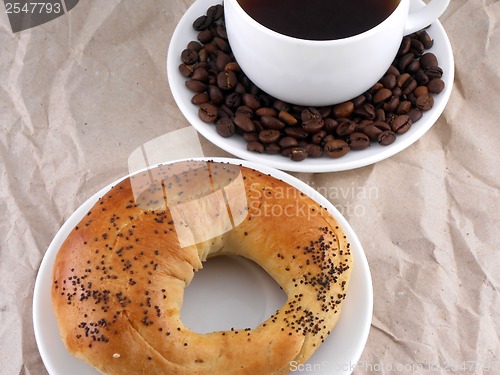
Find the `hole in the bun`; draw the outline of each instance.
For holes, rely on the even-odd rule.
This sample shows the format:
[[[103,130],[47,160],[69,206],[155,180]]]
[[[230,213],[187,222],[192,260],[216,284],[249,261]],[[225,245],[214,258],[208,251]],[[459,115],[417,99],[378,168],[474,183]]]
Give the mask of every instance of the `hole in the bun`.
[[[181,318],[186,327],[198,333],[205,333],[235,329],[255,328],[284,305],[287,299],[286,295],[276,282],[259,266],[253,262],[238,256],[217,256],[204,263],[204,268],[195,274],[194,278],[190,285],[186,288],[181,313]]]

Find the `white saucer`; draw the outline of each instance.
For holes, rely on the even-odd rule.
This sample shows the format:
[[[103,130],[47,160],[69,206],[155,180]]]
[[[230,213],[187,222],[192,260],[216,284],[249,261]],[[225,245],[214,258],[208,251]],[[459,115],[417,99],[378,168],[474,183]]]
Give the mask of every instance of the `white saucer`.
[[[227,257],[208,261],[206,268],[196,275],[191,285],[186,290],[186,308],[182,312],[182,317],[186,325],[200,332],[241,326],[245,327],[260,323],[272,314],[282,305],[284,296],[271,278],[257,266],[242,259]],[[316,368],[315,374],[342,375],[350,374],[353,367],[359,359],[366,343],[371,323],[373,306],[373,296],[371,275],[366,258],[358,238],[346,220],[330,202],[305,183],[281,171],[253,163],[236,159],[218,158],[209,158],[217,162],[226,162],[250,167],[283,180],[311,197],[328,209],[341,225],[350,240],[354,263],[347,297],[340,318],[332,333],[316,352],[307,364],[308,368]],[[51,303],[51,282],[52,270],[56,255],[65,238],[101,196],[120,181],[116,181],[102,189],[90,198],[71,215],[58,232],[48,248],[40,267],[35,285],[33,305],[33,315],[35,335],[41,357],[50,375],[97,375],[97,371],[85,363],[72,356],[66,349],[60,337]],[[211,305],[204,320],[196,320],[196,311],[203,303],[203,296],[211,295],[217,299],[217,286],[221,283],[220,270],[231,268],[231,272],[224,276],[228,294],[234,299],[219,307]],[[219,313],[210,315],[211,309]],[[305,370],[306,368],[297,366],[297,370]],[[248,305],[251,300],[251,311]],[[237,292],[231,292],[235,287]]]
[[[240,158],[283,170],[299,172],[330,172],[354,169],[375,163],[390,157],[405,149],[423,136],[434,124],[442,113],[450,97],[454,78],[454,61],[450,42],[444,29],[439,21],[435,22],[427,31],[435,42],[433,48],[429,50],[437,56],[440,67],[444,70],[443,79],[446,85],[444,90],[440,94],[435,96],[434,107],[429,111],[424,113],[423,117],[406,133],[398,136],[396,141],[387,147],[373,144],[367,149],[360,151],[353,151],[338,159],[332,159],[325,157],[297,162],[292,161],[280,155],[274,155],[260,154],[247,151],[245,141],[240,137],[223,138],[216,132],[215,127],[202,122],[198,116],[198,107],[191,103],[192,92],[185,87],[185,78],[178,72],[178,67],[181,63],[180,54],[186,47],[189,41],[196,40],[196,33],[192,27],[193,20],[204,14],[210,5],[221,3],[221,0],[197,0],[187,11],[178,24],[171,39],[167,58],[167,73],[170,86],[174,99],[183,114],[196,130],[211,142],[226,151]],[[412,0],[412,6],[417,7],[423,4],[420,0]]]

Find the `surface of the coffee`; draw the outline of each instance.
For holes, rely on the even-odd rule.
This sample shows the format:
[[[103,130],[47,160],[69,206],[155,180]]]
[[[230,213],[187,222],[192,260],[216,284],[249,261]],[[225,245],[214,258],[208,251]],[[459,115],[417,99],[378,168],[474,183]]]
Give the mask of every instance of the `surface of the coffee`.
[[[237,0],[243,9],[256,21],[270,29],[279,33],[301,39],[316,40],[328,40],[345,38],[359,34],[376,26],[388,17],[398,6],[400,0]]]

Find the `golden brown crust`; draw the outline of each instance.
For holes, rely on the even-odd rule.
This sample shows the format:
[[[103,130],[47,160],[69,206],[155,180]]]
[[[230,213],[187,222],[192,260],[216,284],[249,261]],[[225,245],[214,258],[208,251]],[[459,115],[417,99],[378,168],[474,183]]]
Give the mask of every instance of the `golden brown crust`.
[[[339,317],[352,266],[348,240],[334,218],[313,200],[288,184],[254,170],[230,164],[192,161],[165,165],[126,179],[115,186],[99,200],[68,237],[57,255],[53,271],[52,300],[62,338],[70,352],[107,374],[287,374],[290,370],[290,362],[297,364],[305,362],[328,335]],[[255,329],[199,334],[182,325],[180,317],[184,289],[207,257],[234,253],[254,261],[266,270],[289,296],[284,306]]]

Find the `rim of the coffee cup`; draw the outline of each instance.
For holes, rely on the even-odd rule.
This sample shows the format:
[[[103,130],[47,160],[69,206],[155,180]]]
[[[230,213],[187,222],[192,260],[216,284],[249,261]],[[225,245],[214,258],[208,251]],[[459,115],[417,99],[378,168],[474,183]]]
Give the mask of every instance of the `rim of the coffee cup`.
[[[237,0],[224,0],[224,2],[228,1],[233,3],[236,11],[255,27],[261,31],[270,35],[270,36],[277,37],[297,43],[310,44],[315,44],[319,45],[324,44],[339,44],[348,43],[356,40],[365,38],[370,36],[370,34],[376,33],[378,29],[382,28],[389,20],[395,17],[397,12],[403,5],[403,3],[410,0],[400,0],[399,3],[389,16],[387,17],[381,22],[375,26],[361,33],[351,36],[337,39],[319,40],[298,38],[277,32],[266,27],[251,17],[242,7]]]

